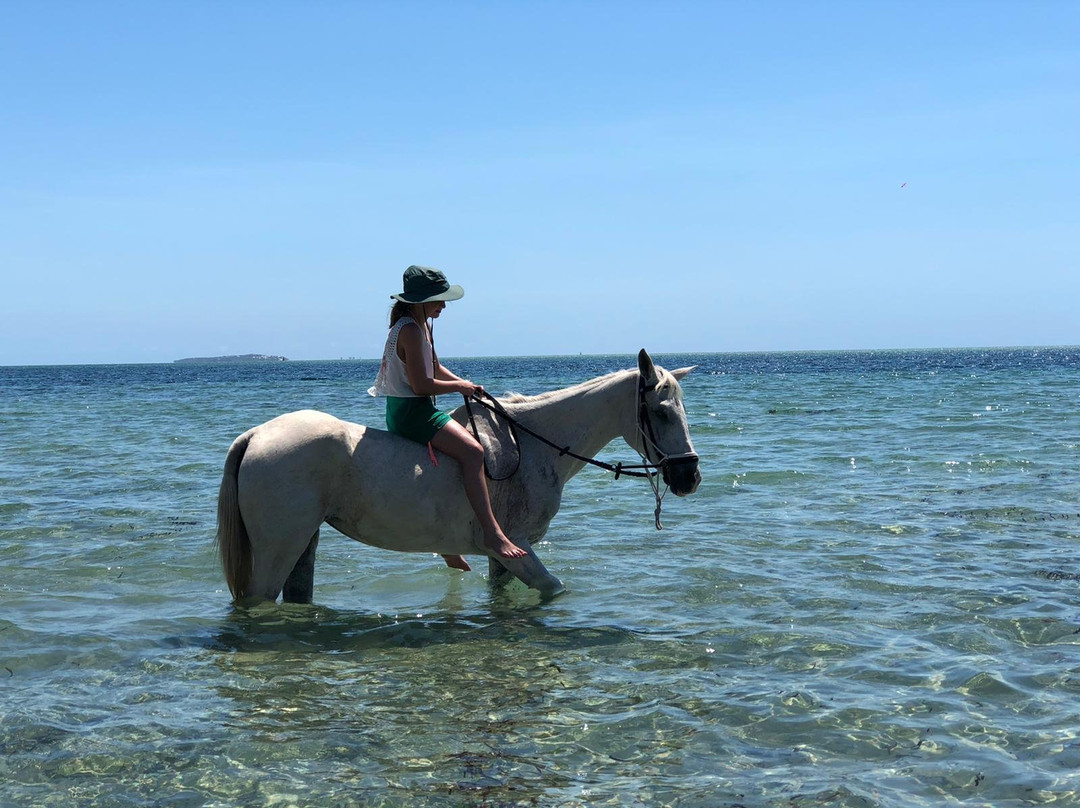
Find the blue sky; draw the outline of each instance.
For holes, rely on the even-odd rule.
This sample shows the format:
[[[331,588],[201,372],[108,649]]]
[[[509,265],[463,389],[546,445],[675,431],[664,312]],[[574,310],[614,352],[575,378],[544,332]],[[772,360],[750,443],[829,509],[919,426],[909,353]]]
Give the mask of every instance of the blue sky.
[[[302,359],[373,357],[381,351],[390,296],[411,262],[439,267],[467,293],[441,317],[436,336],[444,356],[774,350],[1080,344],[1080,4],[1073,2],[480,2],[65,2],[4,0],[0,10],[0,364],[156,362],[191,356],[262,352]]]

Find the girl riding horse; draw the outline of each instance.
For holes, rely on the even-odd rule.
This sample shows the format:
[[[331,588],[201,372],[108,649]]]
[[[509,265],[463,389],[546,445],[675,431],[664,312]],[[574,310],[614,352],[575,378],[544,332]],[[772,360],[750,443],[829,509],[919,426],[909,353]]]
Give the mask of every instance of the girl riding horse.
[[[403,292],[390,297],[396,301],[390,314],[390,330],[385,346],[381,366],[374,385],[368,391],[372,396],[386,396],[386,423],[389,431],[427,446],[432,462],[437,464],[434,449],[460,462],[466,496],[482,528],[485,549],[494,557],[509,559],[523,557],[525,552],[508,539],[494,516],[484,472],[484,449],[475,437],[434,404],[434,395],[459,392],[467,399],[484,392],[481,386],[459,377],[443,366],[434,350],[430,321],[438,318],[449,301],[464,297],[463,287],[449,284],[441,270],[413,265],[403,273]],[[471,568],[461,555],[443,555],[448,566],[467,571]]]

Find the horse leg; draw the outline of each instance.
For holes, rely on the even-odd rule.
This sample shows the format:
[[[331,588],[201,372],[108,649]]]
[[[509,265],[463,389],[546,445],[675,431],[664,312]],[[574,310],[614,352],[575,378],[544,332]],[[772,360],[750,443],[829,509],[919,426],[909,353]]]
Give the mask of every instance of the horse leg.
[[[290,580],[288,600],[294,599],[304,602],[310,602],[313,585],[313,571],[317,538],[323,515],[317,502],[304,502],[302,496],[274,491],[258,500],[247,512],[253,515],[246,519],[251,540],[253,563],[251,581],[248,592],[250,597],[275,601]]]
[[[501,588],[507,585],[513,577],[513,574],[495,558],[489,557],[488,565],[489,567],[488,580],[490,588]]]
[[[565,588],[561,580],[550,573],[536,555],[528,541],[515,538],[513,542],[526,551],[526,556],[515,558],[501,558],[495,563],[504,568],[506,572],[517,578],[531,588],[538,590],[545,599],[550,599],[564,592]],[[499,585],[505,576],[500,575],[492,581],[492,585]],[[493,568],[489,565],[489,571]]]
[[[282,592],[282,602],[311,604],[313,598],[314,568],[316,557],[316,551],[319,539],[319,531],[317,528],[306,549],[300,557],[285,582]]]

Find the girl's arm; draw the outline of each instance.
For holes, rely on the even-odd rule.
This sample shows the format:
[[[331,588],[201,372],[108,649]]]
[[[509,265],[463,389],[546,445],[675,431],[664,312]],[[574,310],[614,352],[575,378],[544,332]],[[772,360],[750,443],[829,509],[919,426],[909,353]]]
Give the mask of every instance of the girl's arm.
[[[435,375],[436,379],[448,381],[465,381],[442,365],[436,353],[434,356],[436,368]]]
[[[398,334],[398,346],[406,368],[406,372],[410,386],[415,394],[425,396],[459,393],[471,397],[481,388],[446,371],[436,359],[437,370],[428,365],[423,358],[423,339],[419,327],[413,323],[405,325]]]
[[[458,376],[441,364],[441,363],[433,349],[434,362],[436,366],[435,378],[440,380],[459,383],[471,386],[474,392],[470,393],[463,393],[468,397],[472,397],[478,393],[482,394],[485,392],[482,385],[475,384]]]

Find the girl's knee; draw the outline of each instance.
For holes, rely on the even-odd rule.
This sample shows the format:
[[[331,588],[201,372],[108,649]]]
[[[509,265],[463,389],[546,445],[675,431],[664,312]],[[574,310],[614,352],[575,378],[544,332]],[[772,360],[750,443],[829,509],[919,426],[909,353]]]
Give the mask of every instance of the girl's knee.
[[[464,451],[463,462],[467,462],[471,465],[482,464],[484,459],[484,447],[470,435],[470,440],[465,444]]]
[[[463,430],[456,431],[445,433],[445,439],[442,432],[433,443],[447,454],[453,457],[466,466],[474,466],[483,462],[484,456],[484,449],[474,436]]]

